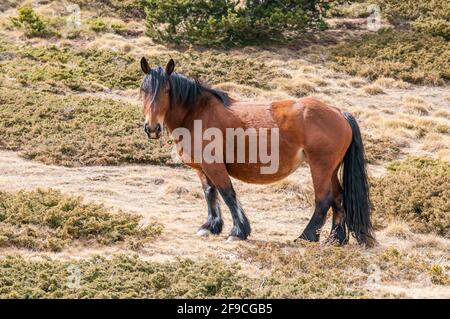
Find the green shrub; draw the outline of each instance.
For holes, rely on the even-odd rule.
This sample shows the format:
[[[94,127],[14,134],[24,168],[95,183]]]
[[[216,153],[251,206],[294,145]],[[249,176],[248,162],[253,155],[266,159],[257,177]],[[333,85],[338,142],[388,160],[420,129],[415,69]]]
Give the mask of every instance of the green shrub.
[[[442,37],[448,41],[450,40],[450,22],[449,20],[430,18],[420,18],[413,22],[412,26],[413,30],[420,33],[427,34],[434,36]]]
[[[449,41],[450,37],[450,2],[446,0],[435,0],[427,1],[407,0],[403,1],[389,0],[375,0],[380,6],[381,14],[388,19],[389,22],[395,25],[402,25],[411,26],[414,31],[419,32],[418,37],[425,37],[428,35],[442,37]]]
[[[411,157],[401,161],[395,161],[387,166],[387,176],[372,179],[371,196],[373,204],[373,216],[377,225],[386,226],[391,220],[403,220],[410,224],[412,230],[420,232],[434,233],[445,236],[450,236],[450,163],[425,157]]]
[[[64,196],[59,191],[51,190],[46,191],[38,190],[29,192],[22,191],[16,193],[0,192],[0,247],[16,247],[37,250],[47,250],[58,251],[74,240],[93,240],[105,244],[112,244],[132,237],[140,239],[151,238],[160,234],[162,229],[161,225],[153,223],[143,228],[139,226],[140,216],[128,214],[120,211],[113,213],[109,212],[103,205],[89,204],[84,204],[80,198]]]
[[[420,0],[404,0],[400,1],[396,0],[375,0],[378,5],[380,6],[381,14],[394,24],[400,24],[412,21],[421,18],[431,18],[449,20],[450,16],[450,2],[447,0],[432,0],[428,1]]]
[[[439,285],[446,286],[450,285],[450,278],[449,274],[445,270],[445,268],[437,264],[436,264],[431,267],[430,272],[431,282],[434,284]]]
[[[127,26],[122,22],[114,22],[113,24],[112,22],[110,26],[113,32],[120,35],[127,35],[128,31]]]
[[[101,18],[95,18],[97,19],[93,19],[88,22],[90,29],[94,31],[99,33],[102,32],[106,32],[108,29],[108,27],[105,21]]]
[[[345,0],[335,0],[331,2],[330,8],[327,13],[327,17],[356,18],[366,18],[369,14],[368,7],[371,3],[364,0],[355,0],[351,1]]]
[[[450,79],[450,43],[439,37],[432,37],[410,31],[381,30],[377,33],[365,35],[360,40],[344,42],[329,49],[331,65],[336,70],[363,77],[373,80],[380,77],[387,77],[400,79],[409,82],[420,84],[441,84]]]
[[[12,17],[11,20],[16,27],[23,28],[26,36],[31,37],[44,37],[48,36],[52,34],[48,28],[47,24],[42,18],[38,16],[30,5],[25,5],[17,9],[18,17]]]
[[[224,44],[229,45],[257,44],[267,42],[281,41],[301,35],[308,29],[324,29],[326,25],[323,18],[328,6],[327,1],[317,0],[303,0],[299,1],[287,0],[276,1],[268,0],[259,1],[247,0],[244,5],[238,5],[239,1],[183,0],[146,0],[145,7],[147,16],[146,21],[148,35],[158,42],[169,42],[208,45]]]

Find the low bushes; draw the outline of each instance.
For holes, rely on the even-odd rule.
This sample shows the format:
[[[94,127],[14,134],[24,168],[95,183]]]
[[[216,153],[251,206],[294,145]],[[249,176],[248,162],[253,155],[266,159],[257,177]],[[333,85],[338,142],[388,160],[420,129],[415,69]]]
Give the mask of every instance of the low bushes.
[[[110,213],[103,205],[89,204],[84,204],[80,198],[65,196],[58,191],[52,190],[38,190],[30,192],[21,191],[16,193],[6,192],[0,192],[0,247],[10,246],[35,250],[47,250],[58,251],[74,240],[93,240],[100,243],[109,244],[124,241],[129,238],[148,239],[161,234],[162,226],[158,224],[151,224],[145,227],[139,227],[140,216],[119,212]]]
[[[392,0],[376,0],[375,3],[379,4],[382,15],[395,25],[416,20],[424,17],[448,20],[450,13],[450,3],[446,0],[433,0],[429,1],[421,0],[404,0],[400,1]]]
[[[49,164],[53,164],[69,166],[92,165],[112,165],[122,163],[147,163],[162,164],[170,161],[170,155],[171,145],[167,143],[166,134],[161,141],[150,142],[143,131],[143,117],[141,107],[118,100],[95,98],[87,96],[72,96],[68,97],[30,90],[10,90],[3,87],[0,91],[0,148],[19,151],[22,156]]]
[[[22,85],[56,93],[67,91],[92,92],[110,89],[138,89],[143,76],[138,59],[128,54],[110,50],[90,49],[51,46],[47,47],[18,46],[0,40],[0,56],[2,60],[0,64],[1,75],[16,79]],[[239,55],[231,56],[225,53],[213,51],[200,52],[196,51],[188,51],[186,52],[171,52],[170,56],[174,58],[177,64],[177,72],[182,73],[210,84],[230,82],[266,89],[271,88],[269,83],[273,78],[287,76],[259,59]],[[147,57],[151,66],[166,65],[170,53],[163,52]]]
[[[351,75],[365,77],[372,80],[382,77],[388,77],[400,79],[408,82],[420,84],[442,84],[450,79],[450,69],[447,64],[450,59],[450,43],[439,37],[422,36],[412,31],[382,30],[376,33],[365,35],[361,40],[346,42],[333,47],[329,50],[331,66],[338,71],[345,72]]]
[[[411,157],[401,161],[394,161],[387,166],[387,176],[371,179],[371,197],[373,204],[373,217],[377,226],[385,226],[393,220],[401,220],[407,222],[413,231],[438,234],[446,237],[450,237],[450,163],[425,157]]]
[[[386,293],[383,284],[392,285],[416,282],[429,277],[434,285],[446,285],[449,281],[447,273],[448,267],[434,264],[421,255],[390,248],[371,251],[366,253],[353,246],[342,247],[324,246],[309,243],[299,244],[267,243],[259,243],[241,246],[237,252],[239,260],[243,258],[252,271],[245,271],[236,263],[229,263],[219,260],[197,260],[181,259],[165,263],[144,261],[135,256],[116,255],[111,258],[95,257],[85,260],[62,261],[43,259],[27,260],[21,257],[8,256],[0,258],[0,298],[339,298],[402,297],[398,295]]]

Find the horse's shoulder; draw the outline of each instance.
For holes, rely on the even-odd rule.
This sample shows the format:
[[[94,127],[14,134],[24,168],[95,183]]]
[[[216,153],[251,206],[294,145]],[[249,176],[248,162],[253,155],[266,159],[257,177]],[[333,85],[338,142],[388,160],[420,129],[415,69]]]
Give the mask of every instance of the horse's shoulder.
[[[296,101],[289,99],[285,99],[287,100],[283,100],[273,101],[270,106],[271,108],[271,109],[275,110],[289,108],[293,107],[296,103]]]

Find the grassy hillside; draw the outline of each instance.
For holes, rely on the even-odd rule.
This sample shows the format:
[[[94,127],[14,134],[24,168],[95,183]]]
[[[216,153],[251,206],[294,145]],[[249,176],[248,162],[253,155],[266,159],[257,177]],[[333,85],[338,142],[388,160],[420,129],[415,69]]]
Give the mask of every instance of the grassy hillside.
[[[179,297],[266,298],[345,298],[443,296],[448,292],[450,268],[448,252],[450,235],[450,91],[449,2],[444,0],[422,1],[335,1],[327,14],[330,29],[318,32],[305,31],[270,45],[261,40],[258,45],[229,48],[154,42],[146,33],[144,0],[72,0],[80,9],[55,0],[38,5],[23,0],[6,0],[0,6],[0,149],[16,152],[30,161],[20,187],[28,189],[18,191],[2,179],[0,197],[0,298],[175,298]],[[176,71],[226,91],[239,100],[260,100],[295,99],[312,96],[352,113],[361,125],[369,168],[374,223],[381,246],[368,251],[352,244],[342,247],[287,242],[279,238],[293,237],[307,221],[314,202],[308,168],[302,167],[297,181],[288,180],[264,188],[245,188],[236,181],[237,189],[246,199],[259,239],[224,247],[222,238],[196,239],[196,227],[184,221],[205,209],[201,189],[190,189],[194,174],[175,165],[171,157],[172,141],[167,133],[159,141],[149,141],[142,130],[143,118],[139,87],[142,76],[138,62],[144,55],[153,67],[165,64],[171,56],[176,62]],[[82,185],[74,190],[108,206],[97,204],[54,190],[32,190],[34,186],[28,187],[26,177],[36,173],[39,178],[41,163],[69,168],[49,166],[48,174],[78,171]],[[366,30],[367,7],[372,3],[380,5],[381,28],[377,31]],[[72,265],[80,268],[80,288],[72,289],[67,284]],[[0,170],[7,175],[23,168],[8,156]],[[67,189],[66,176],[54,182],[57,188]],[[89,179],[94,171],[100,181]],[[275,225],[287,224],[280,232]],[[152,222],[163,215],[165,221]],[[149,165],[119,166],[132,163]],[[132,197],[138,188],[141,196]],[[255,189],[262,196],[254,198]]]

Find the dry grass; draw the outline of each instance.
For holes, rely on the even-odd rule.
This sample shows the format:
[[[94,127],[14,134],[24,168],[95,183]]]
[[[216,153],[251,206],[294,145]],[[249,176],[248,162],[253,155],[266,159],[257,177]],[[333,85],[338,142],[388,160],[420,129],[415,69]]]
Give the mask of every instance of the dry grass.
[[[352,79],[348,80],[348,84],[350,84],[350,86],[355,88],[359,88],[363,87],[367,83],[364,79],[356,78],[350,78]]]
[[[226,82],[224,83],[220,83],[214,86],[219,89],[227,92],[231,95],[237,98],[250,99],[255,99],[258,97],[263,95],[265,91],[261,89],[250,86],[245,85],[241,85],[231,82]]]
[[[440,151],[445,150],[450,148],[450,136],[443,136],[442,134],[436,133],[428,133],[423,140],[422,149],[423,149],[430,152],[436,153]]]
[[[166,194],[173,196],[177,199],[183,198],[184,199],[198,200],[203,199],[204,195],[197,189],[189,189],[183,186],[176,185],[172,184],[166,186],[165,191]]]
[[[435,133],[441,134],[443,139],[450,131],[450,127],[448,123],[438,118],[433,118],[425,116],[420,116],[416,114],[399,113],[395,113],[395,116],[382,118],[379,118],[379,122],[374,125],[380,129],[391,130],[396,138],[402,135],[411,139],[420,139],[424,137],[428,134]]]
[[[389,237],[410,240],[414,238],[414,235],[410,229],[410,228],[406,222],[399,220],[392,220],[386,228],[384,233]]]
[[[450,120],[450,112],[443,109],[439,109],[441,110],[436,110],[432,115],[436,117],[440,117],[445,119]]]
[[[434,234],[415,234],[414,237],[414,241],[413,248],[418,249],[428,249],[442,251],[447,251],[448,249],[448,245],[446,241],[446,240],[441,237]]]
[[[94,13],[99,16],[106,17],[117,17],[125,20],[130,19],[137,19],[144,18],[145,14],[143,6],[143,1],[139,0],[72,0],[72,3],[78,4],[82,10],[86,10]]]
[[[58,191],[50,190],[39,190],[31,192],[20,192],[16,193],[0,192],[0,247],[9,247],[25,248],[35,250],[44,250],[59,251],[76,240],[88,242],[98,242],[104,244],[111,244],[136,239],[142,241],[158,236],[162,230],[162,226],[155,223],[150,224],[144,227],[139,226],[140,216],[128,214],[120,211],[110,212],[103,205],[84,204],[80,198],[65,196]]]
[[[437,156],[439,159],[444,160],[450,162],[450,149],[448,148],[444,149],[443,149],[439,151],[438,150]]]
[[[450,285],[450,278],[447,271],[446,267],[441,266],[441,265],[436,264],[431,267],[431,268],[429,272],[430,274],[432,284],[446,286]]]
[[[374,84],[386,89],[409,89],[412,85],[408,83],[401,80],[397,80],[392,78],[380,77],[374,83]]]
[[[289,94],[294,97],[302,97],[310,94],[316,92],[315,84],[308,81],[300,78],[295,78],[297,79],[279,79],[273,82],[278,85],[278,88],[285,91]]]
[[[373,84],[370,85],[362,86],[361,91],[364,93],[368,95],[376,95],[383,94],[385,93],[381,87],[377,85]]]
[[[314,192],[312,186],[307,184],[306,185],[288,178],[281,181],[277,183],[272,184],[262,190],[264,192],[268,194],[280,194],[286,202],[293,202],[294,205],[301,205],[301,207],[313,207],[315,202],[314,199]]]
[[[23,1],[24,0],[4,0],[0,5],[0,11],[5,11],[11,8],[15,8],[20,5]]]
[[[403,99],[403,108],[406,113],[418,115],[422,116],[429,115],[430,111],[432,111],[431,107],[426,101],[419,97],[409,95],[405,95]]]
[[[373,137],[369,135],[364,136],[364,141],[366,161],[371,164],[375,164],[387,161],[391,161],[398,158],[403,152],[399,144],[395,142],[392,138],[382,137]]]

